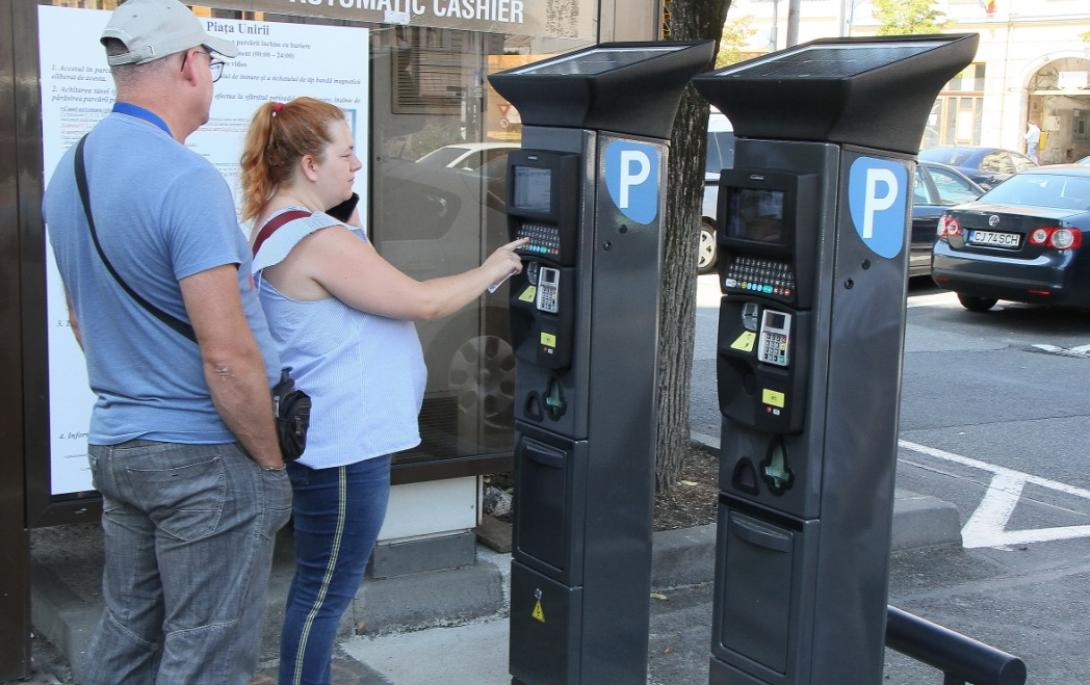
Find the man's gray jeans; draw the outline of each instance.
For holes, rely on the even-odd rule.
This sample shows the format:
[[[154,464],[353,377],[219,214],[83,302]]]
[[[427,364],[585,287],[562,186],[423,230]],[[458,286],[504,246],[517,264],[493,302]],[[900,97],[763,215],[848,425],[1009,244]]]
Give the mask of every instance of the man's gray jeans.
[[[89,446],[94,487],[102,494],[105,561],[103,586],[105,610],[87,650],[81,681],[85,685],[244,685],[256,667],[261,621],[276,532],[287,522],[291,511],[291,486],[285,471],[266,471],[246,456],[237,444],[189,445],[138,440],[112,446]]]

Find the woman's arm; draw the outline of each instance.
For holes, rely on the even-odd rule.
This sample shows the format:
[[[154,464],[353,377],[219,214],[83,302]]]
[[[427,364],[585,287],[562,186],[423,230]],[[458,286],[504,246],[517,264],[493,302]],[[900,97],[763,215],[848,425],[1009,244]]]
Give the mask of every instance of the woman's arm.
[[[488,287],[521,270],[521,260],[514,250],[526,243],[525,239],[509,243],[499,248],[480,266],[458,274],[419,282],[401,272],[378,253],[369,241],[364,241],[344,228],[330,227],[313,233],[298,244],[285,263],[295,274],[311,279],[332,295],[355,309],[393,318],[408,320],[430,320],[452,314],[479,297]]]

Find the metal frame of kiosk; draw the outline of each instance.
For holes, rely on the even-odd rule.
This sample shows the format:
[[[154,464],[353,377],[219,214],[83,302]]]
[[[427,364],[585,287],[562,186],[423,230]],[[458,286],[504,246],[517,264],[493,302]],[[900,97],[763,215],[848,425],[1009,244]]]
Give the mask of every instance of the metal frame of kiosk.
[[[732,120],[737,141],[734,168],[721,174],[719,193],[719,276],[722,293],[717,350],[718,399],[723,417],[715,599],[709,682],[715,685],[878,685],[882,680],[890,544],[904,330],[911,187],[918,144],[934,99],[947,81],[972,61],[979,38],[975,34],[818,40],[694,78],[698,91]]]
[[[509,154],[507,211],[511,238],[528,237],[532,242],[521,250],[525,269],[510,281],[512,340],[517,360],[515,403],[515,497],[511,579],[510,670],[514,683],[527,685],[646,684],[656,421],[655,389],[662,216],[666,195],[667,144],[680,95],[692,75],[712,64],[712,43],[607,43],[491,76],[491,84],[519,110],[523,123],[522,150]]]

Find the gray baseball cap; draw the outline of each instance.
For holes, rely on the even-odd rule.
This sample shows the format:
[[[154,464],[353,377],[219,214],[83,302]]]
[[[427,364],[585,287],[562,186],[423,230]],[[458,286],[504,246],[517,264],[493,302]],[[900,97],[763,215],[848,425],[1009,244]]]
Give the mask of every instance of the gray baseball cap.
[[[239,49],[233,42],[206,34],[200,21],[187,7],[177,0],[127,0],[114,11],[104,31],[100,40],[117,39],[124,44],[128,52],[107,57],[110,66],[147,63],[198,46],[203,46],[226,57],[236,57]]]

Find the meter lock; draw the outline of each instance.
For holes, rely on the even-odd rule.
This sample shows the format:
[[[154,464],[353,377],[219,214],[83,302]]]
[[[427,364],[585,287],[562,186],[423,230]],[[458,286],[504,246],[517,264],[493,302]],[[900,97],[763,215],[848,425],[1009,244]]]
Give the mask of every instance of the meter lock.
[[[761,324],[758,345],[758,361],[766,363],[786,367],[790,365],[790,332],[792,315],[787,313],[769,309],[765,309],[761,318]]]

